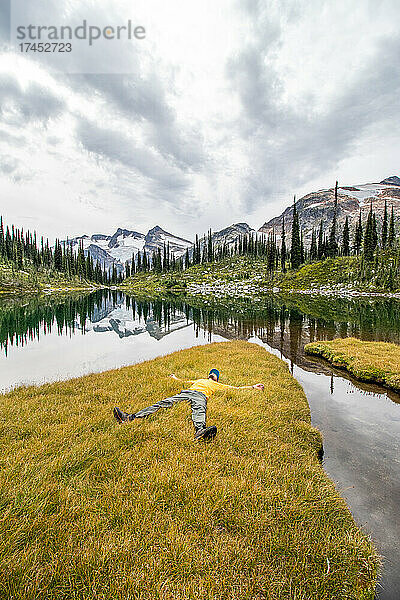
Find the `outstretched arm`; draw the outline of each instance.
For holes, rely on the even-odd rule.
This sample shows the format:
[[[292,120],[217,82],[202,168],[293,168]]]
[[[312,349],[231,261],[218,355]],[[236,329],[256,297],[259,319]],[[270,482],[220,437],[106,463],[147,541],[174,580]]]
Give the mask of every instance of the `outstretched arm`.
[[[179,378],[174,374],[170,374],[169,377],[177,381],[179,381],[189,383],[193,383],[194,381],[195,380],[183,379]]]
[[[222,387],[225,388],[241,390],[242,389],[257,389],[263,391],[264,389],[264,384],[260,383],[257,384],[244,386],[232,386],[224,384],[218,384]]]
[[[246,386],[242,386],[237,389],[257,389],[263,391],[264,389],[264,384],[261,383],[257,383],[257,384]]]

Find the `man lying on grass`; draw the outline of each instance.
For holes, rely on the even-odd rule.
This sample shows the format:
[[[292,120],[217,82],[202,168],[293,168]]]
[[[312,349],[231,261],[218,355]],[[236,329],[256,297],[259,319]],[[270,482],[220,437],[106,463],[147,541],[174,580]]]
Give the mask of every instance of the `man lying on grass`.
[[[208,379],[186,380],[180,379],[173,374],[169,376],[175,380],[193,384],[189,388],[182,390],[179,394],[163,399],[156,403],[133,414],[125,413],[117,407],[114,408],[114,415],[118,423],[129,422],[135,419],[146,417],[162,408],[170,408],[179,401],[187,400],[191,404],[192,418],[195,430],[195,439],[200,439],[209,440],[214,438],[217,432],[216,426],[206,427],[206,420],[207,400],[214,392],[224,389],[255,389],[264,390],[264,385],[260,383],[251,385],[237,387],[219,383],[220,372],[216,369],[211,369],[208,375]]]

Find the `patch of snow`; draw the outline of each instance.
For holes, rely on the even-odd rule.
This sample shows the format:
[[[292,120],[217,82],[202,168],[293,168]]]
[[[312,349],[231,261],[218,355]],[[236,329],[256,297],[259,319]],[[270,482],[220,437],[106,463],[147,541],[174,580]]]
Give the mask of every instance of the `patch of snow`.
[[[107,249],[108,254],[115,259],[121,261],[119,262],[125,263],[127,260],[131,260],[134,252],[135,256],[140,249],[141,253],[143,249],[143,245],[135,246],[130,244],[126,246],[123,245],[115,247],[111,249]]]
[[[371,198],[378,197],[380,193],[384,190],[394,187],[389,185],[383,184],[364,184],[356,187],[357,191],[347,190],[342,188],[338,188],[338,192],[343,195],[356,198],[359,202],[361,207],[364,203],[364,200]]]
[[[323,201],[321,202],[313,203],[313,204],[306,206],[305,206],[303,210],[314,208],[325,204],[325,202]]]
[[[103,240],[99,239],[92,242],[95,245],[99,247],[104,250],[108,250],[109,246],[108,247],[109,241],[110,240]]]
[[[126,238],[122,235],[117,237],[117,246],[113,249],[120,248],[134,248],[137,250],[143,250],[145,243],[144,238],[140,238],[133,236],[126,236]]]
[[[168,241],[173,244],[181,246],[183,248],[191,247],[193,245],[189,242],[187,242],[180,238],[173,236],[174,235],[159,234],[159,237],[161,241],[167,243]]]

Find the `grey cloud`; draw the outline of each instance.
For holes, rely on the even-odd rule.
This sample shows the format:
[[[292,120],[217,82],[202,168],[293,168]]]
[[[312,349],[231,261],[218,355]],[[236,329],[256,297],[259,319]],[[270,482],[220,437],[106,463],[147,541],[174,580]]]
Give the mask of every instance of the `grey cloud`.
[[[65,102],[54,95],[49,89],[42,86],[35,82],[30,83],[23,89],[17,79],[10,75],[2,74],[0,77],[0,112],[4,120],[14,123],[16,121],[22,124],[28,121],[39,121],[46,122],[51,118],[59,116],[65,108]],[[12,108],[12,115],[8,115],[8,108]]]
[[[132,48],[132,52],[123,59],[130,62],[130,71],[136,74],[105,74],[59,75],[55,77],[62,85],[96,103],[103,105],[106,111],[121,123],[121,133],[96,126],[85,117],[75,113],[77,121],[77,136],[83,147],[99,158],[103,157],[138,172],[148,179],[148,192],[172,202],[177,202],[176,192],[188,189],[190,174],[204,170],[208,160],[204,148],[202,133],[196,129],[196,124],[182,122],[168,100],[167,91],[173,92],[173,82],[160,64],[154,64],[152,70],[143,73],[140,58],[140,47]],[[32,89],[22,98],[21,90],[15,82],[0,80],[0,107],[4,98],[18,106],[17,117],[30,120],[40,110],[44,112],[43,119],[47,119],[63,109],[57,102],[57,98],[46,97],[40,101],[38,89]],[[55,0],[49,3],[53,20],[58,23],[64,14],[70,19],[88,18],[83,5],[71,5],[64,1]],[[101,5],[91,5],[90,18],[99,22],[106,20],[111,22],[121,17],[112,2]],[[122,123],[126,120],[132,125],[132,129],[139,128],[145,142],[144,147],[136,147],[129,135],[125,135]],[[122,65],[119,47],[110,45],[110,54],[103,57],[107,64]],[[40,21],[44,8],[38,3],[32,6],[36,22]]]
[[[107,74],[90,74],[90,69],[86,68],[87,74],[60,76],[60,82],[67,83],[76,91],[82,92],[89,98],[103,98],[110,106],[110,110],[123,116],[132,122],[140,123],[150,145],[154,146],[164,157],[186,172],[201,171],[208,160],[205,150],[202,136],[195,126],[180,121],[176,112],[168,102],[166,89],[173,89],[173,81],[168,77],[163,64],[155,64],[152,70],[144,74],[141,65],[140,54],[141,50],[140,46],[125,48],[121,56],[120,46],[114,45],[102,59],[108,67],[113,66],[118,72]],[[69,19],[80,21],[89,16],[84,4],[76,3],[72,5],[64,1],[48,0],[46,4],[46,18],[48,9],[59,18],[54,21],[59,21],[61,15],[66,14]],[[90,18],[95,22],[114,22],[118,19],[125,20],[125,14],[119,14],[114,2],[92,4],[90,8]],[[39,3],[29,8],[29,12],[39,21],[44,9]],[[131,74],[124,74],[124,66],[128,66]],[[76,60],[82,60],[78,55]]]
[[[157,190],[172,191],[182,191],[187,187],[188,182],[184,175],[177,169],[172,167],[160,156],[150,149],[137,146],[130,138],[123,133],[109,129],[101,128],[86,119],[81,119],[77,127],[77,136],[83,147],[89,152],[99,157],[107,159],[137,172],[151,181]]]
[[[47,141],[50,145],[54,146],[58,145],[61,141],[61,139],[55,136],[49,136],[47,137]]]
[[[167,158],[174,161],[179,168],[186,170],[198,171],[202,168],[207,160],[203,149],[202,136],[187,124],[183,125],[179,124],[175,112],[169,105],[167,101],[164,86],[156,75],[150,75],[146,78],[117,74],[97,75],[93,73],[81,76],[70,76],[69,81],[90,97],[100,95],[108,101],[119,114],[133,122],[140,123],[146,129],[149,143],[157,148],[157,150]]]
[[[20,135],[15,135],[4,130],[0,130],[0,141],[2,141],[10,145],[17,147],[21,147],[25,145],[26,144],[26,140],[24,136]]]
[[[9,175],[13,173],[17,168],[19,163],[19,161],[13,157],[5,155],[0,157],[0,171],[4,174]]]
[[[352,82],[343,89],[338,89],[336,97],[330,104],[328,111],[324,115],[314,112],[312,102],[290,107],[283,101],[280,75],[271,64],[268,52],[280,43],[279,34],[272,39],[267,35],[261,35],[257,20],[254,40],[227,65],[227,73],[233,88],[239,96],[242,109],[236,127],[240,135],[248,140],[252,150],[251,171],[248,175],[245,203],[248,210],[252,210],[267,198],[283,188],[294,190],[319,174],[334,167],[354,150],[354,146],[372,125],[385,122],[390,130],[397,122],[400,85],[400,73],[397,66],[400,49],[400,37],[385,38],[364,69],[354,74]],[[253,7],[250,16],[260,17]]]
[[[32,179],[32,173],[25,169],[23,163],[16,158],[9,155],[0,155],[0,173],[11,178],[16,183]]]

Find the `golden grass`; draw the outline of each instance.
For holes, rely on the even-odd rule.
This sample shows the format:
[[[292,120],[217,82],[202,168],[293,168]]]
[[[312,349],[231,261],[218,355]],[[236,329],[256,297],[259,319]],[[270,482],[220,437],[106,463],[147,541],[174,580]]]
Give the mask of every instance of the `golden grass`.
[[[355,338],[340,338],[329,341],[319,341],[305,345],[305,351],[309,354],[317,355],[326,359],[336,367],[343,368],[360,380],[379,383],[400,393],[400,346],[391,343],[363,341]]]
[[[1,566],[0,599],[207,600],[279,599],[306,600],[373,599],[378,558],[368,538],[357,528],[346,506],[316,458],[322,442],[319,432],[311,426],[308,403],[299,384],[292,378],[285,363],[256,345],[238,341],[193,348],[130,367],[38,387],[20,388],[1,397],[1,507],[0,540]],[[110,416],[114,404],[133,411],[180,390],[179,384],[165,377],[172,372],[189,377],[203,376],[213,366],[220,368],[223,381],[236,385],[265,381],[265,391],[231,391],[213,396],[209,401],[208,424],[217,424],[220,432],[212,444],[194,442],[188,404],[183,403],[133,424],[118,426]]]

